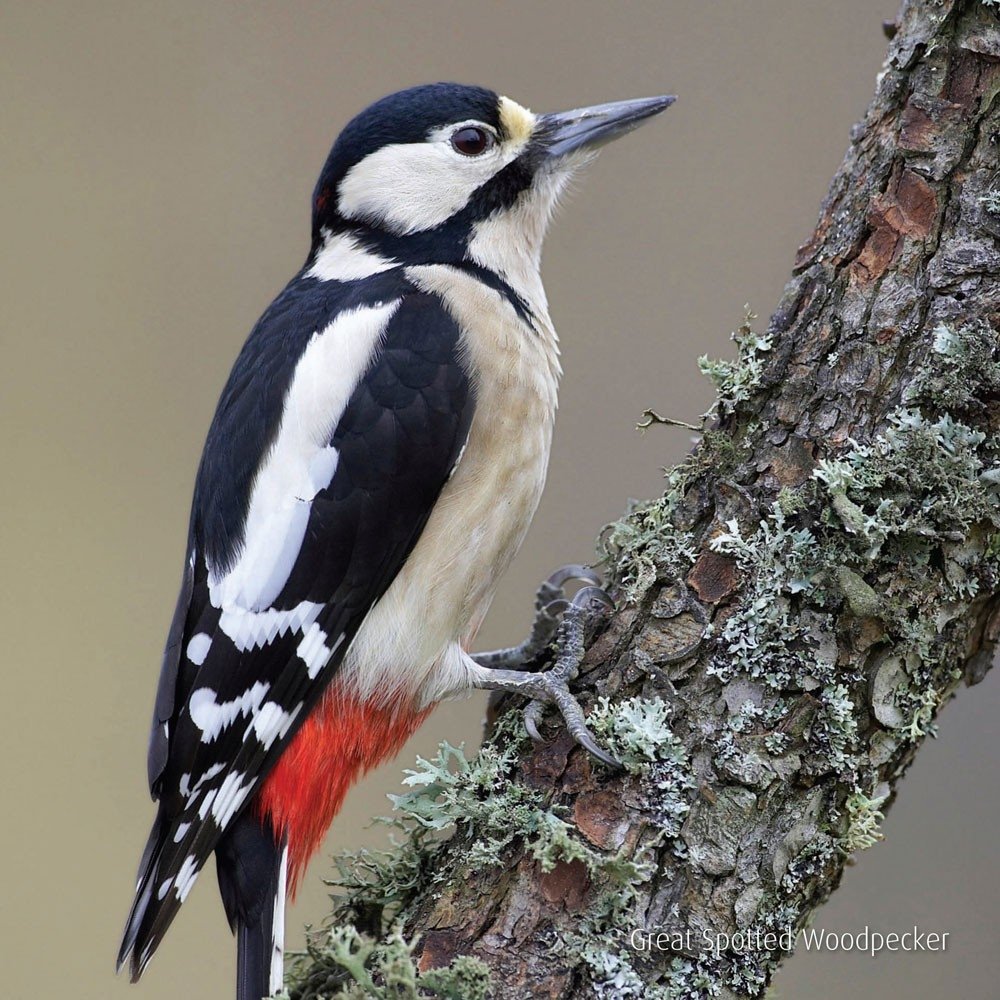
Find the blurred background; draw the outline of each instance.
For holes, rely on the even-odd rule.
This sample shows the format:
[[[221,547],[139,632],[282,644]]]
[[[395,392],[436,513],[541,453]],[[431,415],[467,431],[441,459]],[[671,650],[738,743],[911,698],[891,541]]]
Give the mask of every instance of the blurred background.
[[[111,971],[152,809],[146,795],[144,753],[159,656],[179,580],[193,474],[215,401],[245,334],[308,251],[308,197],[330,144],[344,122],[377,96],[413,83],[447,78],[488,85],[542,111],[668,91],[681,98],[665,116],[605,152],[565,204],[547,242],[545,280],[564,350],[565,378],[548,490],[524,550],[503,583],[481,642],[488,647],[520,639],[529,622],[534,585],[556,565],[590,558],[597,531],[633,498],[659,493],[662,468],[689,448],[687,431],[660,427],[640,436],[633,428],[644,407],[693,421],[712,398],[695,365],[698,354],[731,355],[729,336],[749,302],[765,324],[873,86],[886,47],[879,22],[896,14],[896,0],[709,2],[387,3],[5,2],[0,13],[0,216],[3,220],[0,393],[4,459],[2,545],[4,667],[0,921],[4,996],[19,998],[231,997],[234,954],[211,871],[202,878],[138,988]],[[783,998],[993,996],[1000,969],[996,938],[1000,885],[994,851],[998,784],[992,731],[1000,711],[1000,678],[992,677],[944,711],[939,739],[924,747],[885,825],[886,842],[863,855],[815,923],[834,931],[928,929],[952,934],[944,954],[798,954],[776,978]],[[287,919],[292,946],[326,911],[330,853],[379,840],[367,826],[416,753],[430,753],[440,738],[475,749],[485,703],[482,696],[438,710],[401,756],[356,788]]]

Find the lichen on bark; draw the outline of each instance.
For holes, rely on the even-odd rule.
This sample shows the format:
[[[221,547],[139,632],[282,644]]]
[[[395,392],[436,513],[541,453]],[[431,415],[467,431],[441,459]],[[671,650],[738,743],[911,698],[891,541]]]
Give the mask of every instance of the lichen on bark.
[[[579,685],[594,728],[627,766],[613,773],[574,747],[553,718],[548,743],[533,747],[510,711],[471,762],[450,748],[409,772],[410,793],[397,800],[401,845],[387,856],[362,855],[341,869],[341,905],[290,978],[292,998],[340,995],[683,998],[760,996],[787,950],[788,938],[837,886],[850,853],[872,846],[913,755],[958,687],[984,678],[1000,628],[1000,275],[1000,221],[994,184],[1000,170],[1000,21],[993,6],[970,0],[906,0],[873,101],[830,188],[813,236],[798,253],[794,274],[766,330],[741,329],[735,362],[700,362],[720,392],[715,421],[686,462],[669,472],[664,496],[637,507],[601,536],[617,610],[594,627]],[[632,931],[658,933],[659,947],[644,948]],[[754,947],[721,946],[740,932]]]

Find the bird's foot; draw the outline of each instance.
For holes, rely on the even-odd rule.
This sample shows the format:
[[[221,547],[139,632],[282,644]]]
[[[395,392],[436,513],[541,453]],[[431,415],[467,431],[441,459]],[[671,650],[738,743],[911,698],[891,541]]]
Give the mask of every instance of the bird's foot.
[[[600,576],[588,567],[572,564],[561,567],[544,580],[536,592],[535,607],[536,615],[529,637],[518,645],[502,649],[472,654],[472,658],[482,667],[515,670],[526,670],[547,648],[557,633],[562,617],[571,605],[565,594],[565,584],[575,580],[591,586],[587,589],[596,589],[601,582]]]
[[[528,647],[543,627],[550,630],[540,649],[555,635],[555,663],[549,670],[537,673],[494,667],[495,660],[484,662],[475,658],[484,669],[474,685],[482,689],[515,693],[531,699],[524,712],[525,727],[533,740],[539,743],[542,739],[538,727],[547,704],[555,705],[559,710],[573,739],[595,757],[611,767],[621,767],[620,762],[600,747],[587,725],[581,707],[569,689],[569,682],[576,678],[584,652],[584,630],[587,618],[599,608],[613,606],[606,593],[595,585],[583,587],[569,602],[562,596],[546,601],[548,587],[562,593],[562,584],[571,579],[595,579],[593,572],[574,565],[558,571],[543,584],[539,591],[539,612],[531,638],[520,646],[499,652],[505,654]],[[555,626],[539,625],[546,609],[553,618],[552,605],[557,605],[561,620]],[[535,650],[529,659],[505,659],[498,662],[524,664],[534,658],[540,650]]]

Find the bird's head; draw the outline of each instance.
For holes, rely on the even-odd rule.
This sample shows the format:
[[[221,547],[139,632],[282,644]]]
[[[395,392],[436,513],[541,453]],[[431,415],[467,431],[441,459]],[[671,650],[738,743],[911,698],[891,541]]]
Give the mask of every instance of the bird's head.
[[[335,142],[316,186],[313,204],[314,248],[331,234],[351,233],[380,254],[409,263],[472,260],[491,267],[498,254],[518,253],[537,258],[551,210],[568,177],[598,146],[627,132],[673,103],[674,97],[655,97],[600,105],[557,114],[534,114],[511,99],[480,87],[439,83],[406,89],[379,100],[353,119]]]

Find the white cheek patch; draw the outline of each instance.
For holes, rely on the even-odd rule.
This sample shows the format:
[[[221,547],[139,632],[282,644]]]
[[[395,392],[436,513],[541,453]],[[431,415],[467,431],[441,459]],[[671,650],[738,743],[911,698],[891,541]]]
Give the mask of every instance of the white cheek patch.
[[[383,225],[400,236],[431,229],[442,224],[466,205],[474,191],[495,174],[502,164],[497,157],[488,154],[462,162],[447,143],[426,141],[422,143],[388,145],[372,153],[349,170],[339,187],[339,211],[345,218],[369,220]]]
[[[395,301],[344,312],[322,331],[315,332],[298,362],[285,398],[278,434],[255,475],[239,558],[229,571],[220,575],[209,565],[209,585],[212,604],[217,608],[265,611],[284,587],[299,554],[315,495],[330,484],[337,468],[338,453],[328,442],[400,301]]]
[[[434,131],[425,142],[384,146],[370,154],[350,169],[339,186],[338,210],[346,218],[377,222],[402,236],[431,229],[442,224],[466,206],[474,192],[517,157],[530,137],[529,113],[520,108],[515,134],[480,156],[462,156],[451,147],[450,136],[462,123],[450,125]]]

